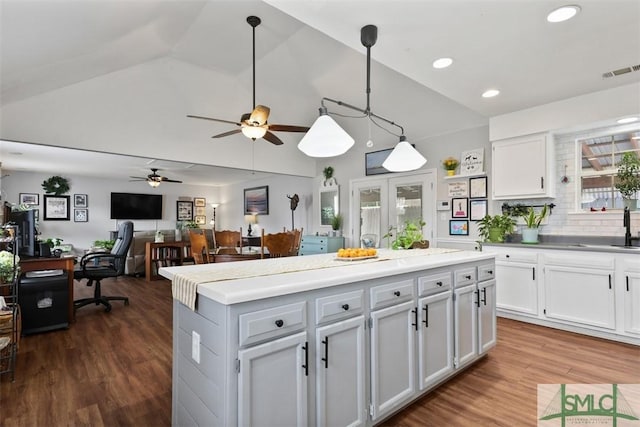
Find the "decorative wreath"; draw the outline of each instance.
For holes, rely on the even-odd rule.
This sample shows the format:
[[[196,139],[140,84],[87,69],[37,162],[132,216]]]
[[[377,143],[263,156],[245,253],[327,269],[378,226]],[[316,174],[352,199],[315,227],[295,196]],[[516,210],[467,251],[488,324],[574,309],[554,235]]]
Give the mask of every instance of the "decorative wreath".
[[[67,179],[59,176],[53,176],[47,180],[43,181],[42,186],[46,193],[52,193],[57,196],[68,192],[70,188],[69,183]]]

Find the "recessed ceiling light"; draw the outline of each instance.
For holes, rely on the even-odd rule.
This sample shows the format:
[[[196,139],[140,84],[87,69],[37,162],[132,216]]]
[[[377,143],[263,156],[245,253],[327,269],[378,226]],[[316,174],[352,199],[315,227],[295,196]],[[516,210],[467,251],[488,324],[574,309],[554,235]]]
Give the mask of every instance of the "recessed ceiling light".
[[[433,67],[437,69],[440,69],[448,67],[454,62],[451,58],[443,57],[445,58],[440,58],[434,61],[433,63]]]
[[[566,5],[568,6],[563,6],[554,10],[547,15],[547,21],[552,23],[556,23],[566,21],[574,17],[582,9],[576,5]]]
[[[623,124],[635,122],[639,120],[639,118],[637,117],[626,117],[628,118],[624,118],[617,120],[618,125],[619,124]]]
[[[489,89],[482,94],[482,97],[487,98],[489,98],[497,96],[500,92],[499,90],[495,89]]]

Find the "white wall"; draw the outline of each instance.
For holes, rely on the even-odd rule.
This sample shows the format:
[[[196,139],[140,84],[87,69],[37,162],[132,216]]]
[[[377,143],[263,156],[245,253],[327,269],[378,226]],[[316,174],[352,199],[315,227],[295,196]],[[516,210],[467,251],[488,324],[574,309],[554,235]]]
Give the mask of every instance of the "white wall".
[[[191,200],[195,197],[205,197],[208,203],[220,198],[220,189],[216,187],[196,186],[165,183],[154,189],[143,182],[132,182],[59,174],[69,180],[71,189],[66,195],[71,195],[70,221],[43,221],[44,191],[40,185],[52,175],[3,170],[2,189],[3,200],[13,204],[19,202],[19,193],[39,193],[39,229],[42,239],[57,237],[63,239],[64,243],[73,244],[76,252],[80,253],[91,246],[92,242],[98,239],[108,239],[110,231],[116,230],[118,221],[110,219],[110,192],[125,192],[163,195],[163,219],[158,221],[150,220],[134,220],[134,230],[164,230],[176,228],[176,200]],[[73,217],[73,194],[88,194],[88,222],[74,222]],[[207,227],[213,211],[208,204],[206,209]]]

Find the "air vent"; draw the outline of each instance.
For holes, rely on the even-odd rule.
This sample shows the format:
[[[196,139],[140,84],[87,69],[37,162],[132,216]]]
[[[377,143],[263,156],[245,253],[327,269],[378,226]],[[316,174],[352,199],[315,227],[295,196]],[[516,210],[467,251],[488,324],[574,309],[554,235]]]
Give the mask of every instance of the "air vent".
[[[639,65],[635,65],[607,72],[602,74],[603,79],[604,78],[609,78],[626,74],[635,71],[640,71],[640,63]]]

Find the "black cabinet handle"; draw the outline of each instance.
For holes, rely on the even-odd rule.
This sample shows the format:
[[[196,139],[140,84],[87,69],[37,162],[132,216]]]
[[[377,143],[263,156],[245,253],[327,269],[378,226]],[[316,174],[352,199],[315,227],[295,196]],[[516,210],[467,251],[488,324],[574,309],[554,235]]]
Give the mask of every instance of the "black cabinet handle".
[[[629,292],[629,276],[626,276],[626,291]]]
[[[423,320],[423,324],[424,323],[426,328],[430,327],[429,326],[429,316],[428,305],[425,305],[423,308],[424,313],[425,311],[424,317],[425,315],[425,320]]]
[[[608,276],[608,279],[609,289],[612,289],[612,278],[610,273]]]
[[[283,326],[284,325],[284,321],[280,319],[278,319],[275,321],[275,325],[279,328]]]
[[[414,326],[416,331],[418,330],[418,309],[419,308],[415,307],[416,308],[410,311],[414,314],[414,323],[412,323],[412,326]]]
[[[343,304],[341,307],[343,310],[348,311],[350,307],[349,306],[348,304]]]
[[[393,294],[394,295],[397,297],[399,297],[401,295],[400,291],[394,291]]]
[[[328,369],[328,360],[329,344],[328,335],[322,342],[323,345],[324,343],[324,356],[321,360],[325,362],[325,369]]]
[[[493,274],[493,270],[488,270],[487,273],[489,274]]]
[[[474,295],[475,293],[477,297],[476,302],[477,307],[480,307],[480,291],[478,290],[476,291],[474,291]]]
[[[505,255],[506,258],[510,258],[510,255],[508,254]]]
[[[472,276],[470,275],[466,275],[464,276],[467,280],[471,280]]]
[[[485,306],[487,305],[486,302],[486,288],[484,288],[482,289],[483,297],[482,302]]]
[[[305,342],[304,346],[301,348],[303,349],[305,354],[304,357],[305,363],[302,365],[302,369],[303,367],[305,371],[305,376],[308,376],[308,342]]]
[[[536,278],[535,271],[536,273],[535,267],[532,268],[533,278],[531,279],[536,280]]]
[[[437,283],[436,281],[437,286],[441,287],[442,285],[443,287],[443,283],[442,281],[438,281]]]

